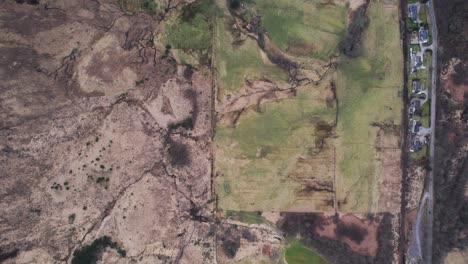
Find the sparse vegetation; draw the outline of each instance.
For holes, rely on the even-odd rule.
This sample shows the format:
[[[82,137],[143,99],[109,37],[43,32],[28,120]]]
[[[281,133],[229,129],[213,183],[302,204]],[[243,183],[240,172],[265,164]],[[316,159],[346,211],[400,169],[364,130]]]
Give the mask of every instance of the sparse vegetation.
[[[60,190],[64,189],[63,188],[61,184],[54,182],[52,186],[51,185],[51,189]]]

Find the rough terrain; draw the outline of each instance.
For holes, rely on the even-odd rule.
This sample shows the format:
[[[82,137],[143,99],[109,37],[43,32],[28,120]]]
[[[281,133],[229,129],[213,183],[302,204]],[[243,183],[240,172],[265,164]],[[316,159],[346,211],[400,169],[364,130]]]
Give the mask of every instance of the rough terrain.
[[[132,263],[136,261],[144,263],[202,263],[213,259],[212,211],[211,174],[210,72],[208,66],[201,65],[188,69],[186,65],[176,63],[170,54],[163,56],[165,43],[157,43],[157,35],[164,23],[163,18],[184,2],[180,1],[158,1],[164,11],[154,16],[144,10],[133,12],[126,11],[115,1],[7,1],[0,2],[0,121],[0,234],[0,259],[7,263],[59,263],[73,260],[75,251],[103,236],[109,236],[121,251],[108,249],[101,255],[104,263]]]

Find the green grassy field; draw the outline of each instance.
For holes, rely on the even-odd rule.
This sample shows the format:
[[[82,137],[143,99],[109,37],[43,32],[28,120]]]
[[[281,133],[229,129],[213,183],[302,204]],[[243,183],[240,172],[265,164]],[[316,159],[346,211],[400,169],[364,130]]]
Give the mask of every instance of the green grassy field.
[[[421,151],[417,152],[410,152],[410,154],[409,155],[412,160],[418,160],[426,157],[427,155],[427,151],[428,149],[426,144]]]
[[[400,43],[398,17],[398,9],[385,9],[381,3],[373,1],[369,8],[370,26],[363,36],[364,55],[356,59],[343,61],[338,67],[337,92],[340,102],[340,111],[337,131],[340,136],[337,143],[337,151],[339,155],[339,170],[340,176],[337,181],[337,195],[340,211],[345,212],[372,212],[377,202],[376,183],[381,168],[376,160],[376,154],[375,145],[377,128],[371,126],[372,122],[400,124],[401,118],[402,100],[398,95],[402,88],[403,78],[401,68],[403,64]]]
[[[429,11],[427,6],[425,5],[421,5],[420,7],[419,14],[419,18],[422,22],[423,23],[427,24],[428,22],[427,16]]]
[[[329,57],[337,52],[338,43],[345,34],[346,28],[347,7],[344,4],[324,5],[321,0],[279,0],[275,1],[265,0],[256,0],[258,1],[246,2],[247,8],[255,7],[257,13],[262,16],[262,24],[265,28],[269,37],[280,49],[301,55],[314,57],[320,59],[327,60]]]
[[[328,264],[322,257],[312,250],[304,246],[303,246],[301,242],[297,240],[294,240],[290,242],[285,251],[285,259],[288,264]]]
[[[235,211],[233,211],[227,210],[229,211],[226,212],[226,216],[248,224],[256,224],[265,223],[266,219],[256,212]]]
[[[211,41],[211,31],[209,23],[212,15],[211,12],[212,9],[210,0],[204,0],[187,5],[179,12],[171,17],[166,25],[166,38],[165,42],[173,47],[172,48],[184,50],[206,50],[210,47]]]
[[[314,191],[304,195],[302,190],[309,179],[333,185],[336,171],[336,192],[340,212],[363,213],[373,212],[378,202],[377,182],[382,169],[375,149],[378,128],[373,123],[399,125],[401,121],[402,102],[401,95],[403,79],[402,72],[403,59],[401,52],[397,6],[392,9],[380,2],[373,1],[368,12],[371,21],[368,29],[363,35],[363,55],[355,59],[341,58],[336,72],[329,74],[318,86],[310,85],[299,89],[296,97],[262,104],[258,109],[249,108],[244,110],[234,125],[223,117],[217,123],[215,139],[216,145],[216,189],[218,196],[218,206],[224,210],[247,211],[333,211],[333,194]],[[218,16],[217,29],[217,63],[221,93],[235,92],[242,84],[246,74],[272,74],[274,66],[264,64],[254,43],[245,42],[239,48],[228,45],[233,39],[226,27],[226,17]],[[330,93],[330,85],[332,81],[336,84],[337,94],[340,103],[337,128],[322,150],[316,147],[321,135],[316,131],[320,124],[334,125],[337,107],[327,105],[324,94]],[[291,34],[279,31],[269,37],[280,46],[287,43],[273,37]],[[281,0],[272,5],[288,5]],[[278,14],[288,14],[286,6]],[[257,1],[255,5],[260,6],[264,1]],[[244,59],[243,54],[252,54]],[[264,26],[268,27],[266,16]],[[302,1],[290,2],[297,4]]]
[[[216,168],[221,177],[217,178],[217,190],[219,198],[219,205],[222,209],[229,210],[261,211],[268,210],[289,210],[293,207],[299,205],[296,199],[299,183],[288,177],[297,172],[299,160],[310,159],[315,168],[311,173],[309,168],[306,172],[320,179],[331,181],[333,164],[329,150],[318,155],[314,154],[316,136],[315,127],[318,122],[334,123],[336,108],[328,108],[325,101],[318,99],[324,87],[320,88],[310,86],[299,91],[296,98],[263,104],[259,113],[251,109],[245,111],[241,116],[236,127],[218,122],[215,140],[217,148],[216,152]],[[330,210],[328,206],[321,206],[322,196],[318,195],[307,201],[310,210]]]
[[[220,98],[227,94],[235,94],[242,86],[246,80],[268,79],[274,81],[286,81],[288,77],[287,72],[272,64],[266,64],[262,58],[260,49],[255,41],[249,38],[236,45],[233,46],[234,38],[229,30],[227,25],[231,18],[226,5],[226,1],[221,0],[217,0],[216,29],[216,66],[219,80],[220,80],[218,94]]]

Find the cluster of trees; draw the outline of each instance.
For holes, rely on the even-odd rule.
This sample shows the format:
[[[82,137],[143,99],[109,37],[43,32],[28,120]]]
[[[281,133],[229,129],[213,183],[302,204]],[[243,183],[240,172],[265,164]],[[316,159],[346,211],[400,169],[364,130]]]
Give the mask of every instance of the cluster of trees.
[[[121,257],[126,257],[126,251],[120,248],[116,243],[112,241],[110,237],[104,235],[103,237],[96,239],[92,244],[84,246],[81,248],[76,250],[73,254],[72,264],[93,264],[97,263],[98,259],[99,259],[102,252],[107,248],[111,248],[117,251]]]

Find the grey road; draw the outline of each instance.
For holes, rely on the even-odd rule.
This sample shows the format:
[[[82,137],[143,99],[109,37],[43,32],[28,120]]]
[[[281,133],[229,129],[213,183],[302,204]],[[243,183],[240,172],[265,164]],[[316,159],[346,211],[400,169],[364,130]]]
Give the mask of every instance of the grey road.
[[[426,219],[427,217],[426,225],[427,231],[426,244],[425,263],[432,263],[432,255],[433,233],[433,208],[434,192],[433,179],[435,144],[435,134],[436,112],[436,88],[438,75],[437,72],[437,65],[438,37],[436,20],[434,7],[433,0],[430,0],[428,4],[431,22],[431,27],[433,42],[432,68],[431,93],[431,131],[429,153],[429,157],[430,165],[432,169],[428,172],[427,179],[427,187],[426,191],[428,194],[428,201]]]
[[[435,146],[434,148],[435,136],[436,108],[436,96],[437,72],[437,60],[438,40],[437,27],[433,0],[430,0],[427,4],[429,8],[430,22],[433,43],[431,47],[432,53],[432,67],[429,69],[431,72],[431,118],[429,149],[429,164],[432,169],[428,171],[426,178],[424,193],[421,200],[416,222],[413,228],[412,244],[409,251],[409,259],[414,261],[419,260],[426,264],[432,264],[433,228],[433,217],[434,191],[433,180],[434,158]],[[425,228],[424,232],[421,231]]]

